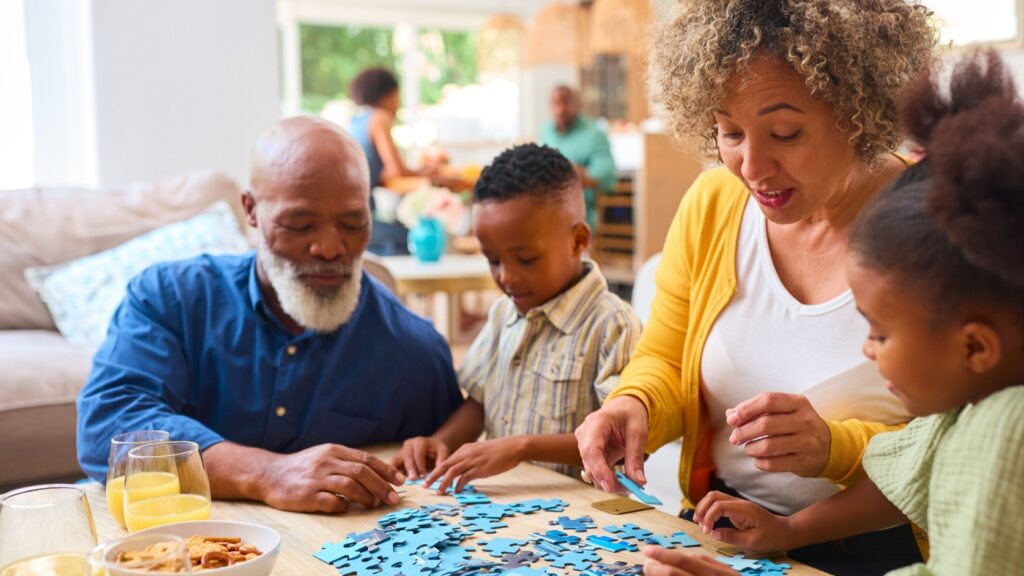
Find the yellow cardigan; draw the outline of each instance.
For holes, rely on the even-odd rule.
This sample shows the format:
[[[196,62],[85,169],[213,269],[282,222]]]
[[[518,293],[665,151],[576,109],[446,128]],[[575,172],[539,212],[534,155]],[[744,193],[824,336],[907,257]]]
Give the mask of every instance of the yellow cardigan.
[[[700,392],[701,360],[705,343],[711,328],[736,291],[736,255],[740,225],[749,194],[743,183],[723,167],[702,173],[683,198],[665,242],[662,259],[656,274],[657,291],[650,316],[633,356],[621,375],[619,384],[608,399],[624,395],[634,396],[644,403],[649,415],[649,431],[646,451],[650,452],[675,439],[684,438],[679,469],[679,481],[685,495],[684,506],[690,507],[707,493],[709,479],[714,470],[709,453],[710,435],[708,413]],[[869,440],[875,434],[904,427],[852,419],[841,421],[826,421],[831,433],[830,459],[820,476],[842,485],[849,485],[862,477],[861,458]]]

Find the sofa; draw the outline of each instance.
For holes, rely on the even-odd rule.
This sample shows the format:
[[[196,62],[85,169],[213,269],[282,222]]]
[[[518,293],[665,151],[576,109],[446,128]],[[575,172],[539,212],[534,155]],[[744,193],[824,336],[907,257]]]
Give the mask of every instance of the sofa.
[[[26,281],[23,270],[30,267],[51,266],[110,249],[158,227],[192,217],[219,200],[227,201],[245,231],[239,188],[228,176],[200,171],[161,181],[106,189],[37,188],[0,192],[0,492],[21,485],[70,480],[84,477],[77,464],[75,444],[76,411],[74,402],[89,374],[94,348],[67,342],[56,329],[48,309]]]

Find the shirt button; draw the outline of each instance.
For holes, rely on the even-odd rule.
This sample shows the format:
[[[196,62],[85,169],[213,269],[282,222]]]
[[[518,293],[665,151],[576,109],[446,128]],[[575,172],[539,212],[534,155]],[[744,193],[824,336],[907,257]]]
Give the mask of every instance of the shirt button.
[[[294,356],[297,352],[297,347],[293,345],[289,345],[286,350],[287,354],[290,356]]]
[[[285,416],[287,412],[286,408],[282,406],[278,406],[275,410],[275,412],[276,416],[280,417],[284,417]]]

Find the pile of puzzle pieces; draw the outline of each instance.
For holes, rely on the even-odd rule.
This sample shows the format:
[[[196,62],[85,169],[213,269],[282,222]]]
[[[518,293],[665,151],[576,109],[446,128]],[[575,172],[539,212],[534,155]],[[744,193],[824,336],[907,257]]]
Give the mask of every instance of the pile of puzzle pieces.
[[[503,520],[517,515],[564,511],[568,503],[559,499],[534,499],[506,504],[495,503],[470,485],[457,494],[449,491],[458,504],[434,504],[391,512],[378,519],[378,529],[350,534],[341,541],[327,544],[313,556],[339,569],[339,575],[428,576],[501,575],[506,576],[560,576],[571,574],[586,576],[613,576],[643,574],[642,566],[621,561],[604,562],[597,551],[602,550],[613,553],[638,550],[638,544],[656,544],[670,548],[699,546],[697,542],[681,531],[668,536],[659,535],[633,524],[605,527],[606,534],[576,535],[597,529],[593,519],[587,516],[574,518],[564,515],[549,521],[549,525],[560,528],[530,534],[528,539],[485,537],[509,526]],[[738,557],[721,559],[745,576],[783,576],[790,565]],[[477,547],[486,558],[474,557]]]

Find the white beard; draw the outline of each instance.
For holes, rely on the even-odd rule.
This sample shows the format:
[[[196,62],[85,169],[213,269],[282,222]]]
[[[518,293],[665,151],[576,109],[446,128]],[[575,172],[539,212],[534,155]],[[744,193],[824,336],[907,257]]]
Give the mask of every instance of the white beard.
[[[357,306],[361,289],[361,258],[357,258],[350,267],[340,263],[332,264],[323,263],[300,266],[273,253],[260,233],[258,251],[258,258],[284,312],[304,328],[323,333],[333,332],[349,321]],[[300,277],[305,274],[315,274],[325,272],[348,274],[347,279],[336,289],[319,289],[306,284]]]

